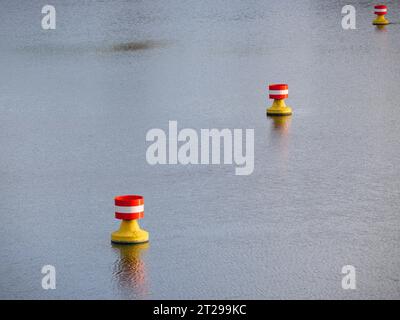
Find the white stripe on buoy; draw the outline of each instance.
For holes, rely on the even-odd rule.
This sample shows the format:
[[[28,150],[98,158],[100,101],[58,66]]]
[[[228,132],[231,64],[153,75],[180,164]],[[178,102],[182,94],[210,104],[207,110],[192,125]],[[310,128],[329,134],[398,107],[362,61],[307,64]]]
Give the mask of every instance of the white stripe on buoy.
[[[124,214],[139,213],[144,211],[144,205],[141,205],[137,206],[115,206],[115,212],[121,213]]]
[[[288,94],[288,90],[269,90],[269,94],[272,95],[284,95]]]
[[[375,9],[375,12],[383,12],[381,13],[386,12],[387,12],[387,9]]]

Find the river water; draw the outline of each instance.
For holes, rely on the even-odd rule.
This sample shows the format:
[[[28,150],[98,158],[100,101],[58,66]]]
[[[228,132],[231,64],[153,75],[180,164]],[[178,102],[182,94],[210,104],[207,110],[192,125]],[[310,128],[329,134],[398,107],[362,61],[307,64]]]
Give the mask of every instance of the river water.
[[[182,1],[52,1],[57,13],[56,30],[41,30],[43,1],[30,1],[1,1],[0,24],[0,298],[159,299],[202,298],[253,299],[350,299],[400,298],[400,111],[400,7],[396,1],[388,1],[390,25],[381,30],[373,26],[372,1],[355,1],[357,30],[342,30],[342,1],[240,1],[236,0]],[[146,160],[146,134],[152,127],[168,131],[168,120],[177,120],[179,128],[255,129],[254,173],[245,177],[234,175],[234,165],[149,165]],[[150,244],[138,246],[111,246],[110,233],[119,227],[114,217],[113,196],[129,193],[145,196],[145,218],[139,222],[150,234]],[[275,119],[265,117],[265,110],[271,103],[267,96],[267,84],[289,83],[289,104],[293,110],[292,117]],[[56,290],[43,290],[41,267],[52,264],[56,269]],[[356,290],[342,290],[343,265],[353,265],[356,270]]]

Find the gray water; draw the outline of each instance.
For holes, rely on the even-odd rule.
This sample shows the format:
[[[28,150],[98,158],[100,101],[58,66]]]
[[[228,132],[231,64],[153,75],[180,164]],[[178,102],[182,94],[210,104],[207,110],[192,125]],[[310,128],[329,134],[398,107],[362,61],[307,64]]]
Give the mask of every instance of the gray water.
[[[357,30],[341,29],[341,1],[240,1],[236,0],[184,1],[51,1],[57,11],[57,30],[41,30],[43,1],[1,1],[0,13],[0,298],[159,299],[202,298],[283,299],[290,298],[345,299],[400,298],[400,168],[400,63],[400,7],[396,1],[388,1],[390,25],[381,30],[371,26],[373,1],[351,1],[357,11]],[[146,161],[146,132],[153,127],[168,130],[168,120],[178,120],[178,128],[255,128],[255,170],[250,176],[236,176],[231,165],[168,165],[150,166]],[[146,210],[141,226],[150,232],[150,244],[135,247],[110,245],[110,233],[118,228],[119,222],[114,219],[114,196],[129,193],[145,196]],[[293,117],[278,119],[267,118],[264,111],[271,103],[267,96],[267,84],[280,82],[289,83],[289,104],[293,109]],[[342,290],[342,266],[349,264],[356,267],[357,290]],[[41,268],[48,264],[56,266],[57,286],[55,290],[43,290]]]

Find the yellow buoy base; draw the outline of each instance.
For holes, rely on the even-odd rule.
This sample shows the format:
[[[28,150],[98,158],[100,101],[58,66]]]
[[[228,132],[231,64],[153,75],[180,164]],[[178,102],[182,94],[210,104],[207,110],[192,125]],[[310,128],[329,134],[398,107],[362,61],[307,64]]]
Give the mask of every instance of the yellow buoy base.
[[[141,229],[139,225],[137,220],[122,220],[119,230],[112,233],[111,236],[111,241],[115,243],[132,244],[144,243],[149,241],[149,233],[146,231]]]
[[[282,100],[274,100],[274,101],[271,107],[267,109],[267,115],[282,116],[291,115],[292,113],[292,109],[288,106],[286,106],[285,102],[282,98]]]
[[[373,22],[374,25],[386,25],[390,23],[385,17],[384,15],[377,15],[376,19]]]

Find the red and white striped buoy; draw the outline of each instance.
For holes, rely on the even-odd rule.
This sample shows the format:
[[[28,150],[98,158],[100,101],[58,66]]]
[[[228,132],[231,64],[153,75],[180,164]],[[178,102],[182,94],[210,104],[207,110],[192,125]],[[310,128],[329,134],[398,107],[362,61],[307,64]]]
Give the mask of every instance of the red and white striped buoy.
[[[115,218],[123,220],[131,220],[140,219],[144,217],[144,200],[143,196],[137,195],[123,195],[115,197]]]
[[[272,84],[268,86],[269,90],[269,97],[270,99],[274,99],[274,101],[271,107],[267,109],[267,115],[276,116],[281,116],[288,115],[292,114],[292,111],[290,107],[286,106],[284,99],[288,98],[288,85],[286,84]]]
[[[385,5],[375,5],[374,8],[375,11],[373,12],[377,15],[383,15],[387,14],[387,6]]]
[[[111,234],[111,241],[115,243],[135,244],[147,242],[149,239],[149,235],[147,231],[141,229],[139,225],[138,220],[144,217],[144,200],[143,196],[137,195],[122,195],[114,197],[115,207],[115,218],[122,220],[119,230],[116,231]]]
[[[374,25],[385,25],[389,24],[389,22],[385,17],[386,13],[387,15],[388,10],[386,5],[379,4],[374,6],[374,13],[376,14],[376,18],[373,22]]]

